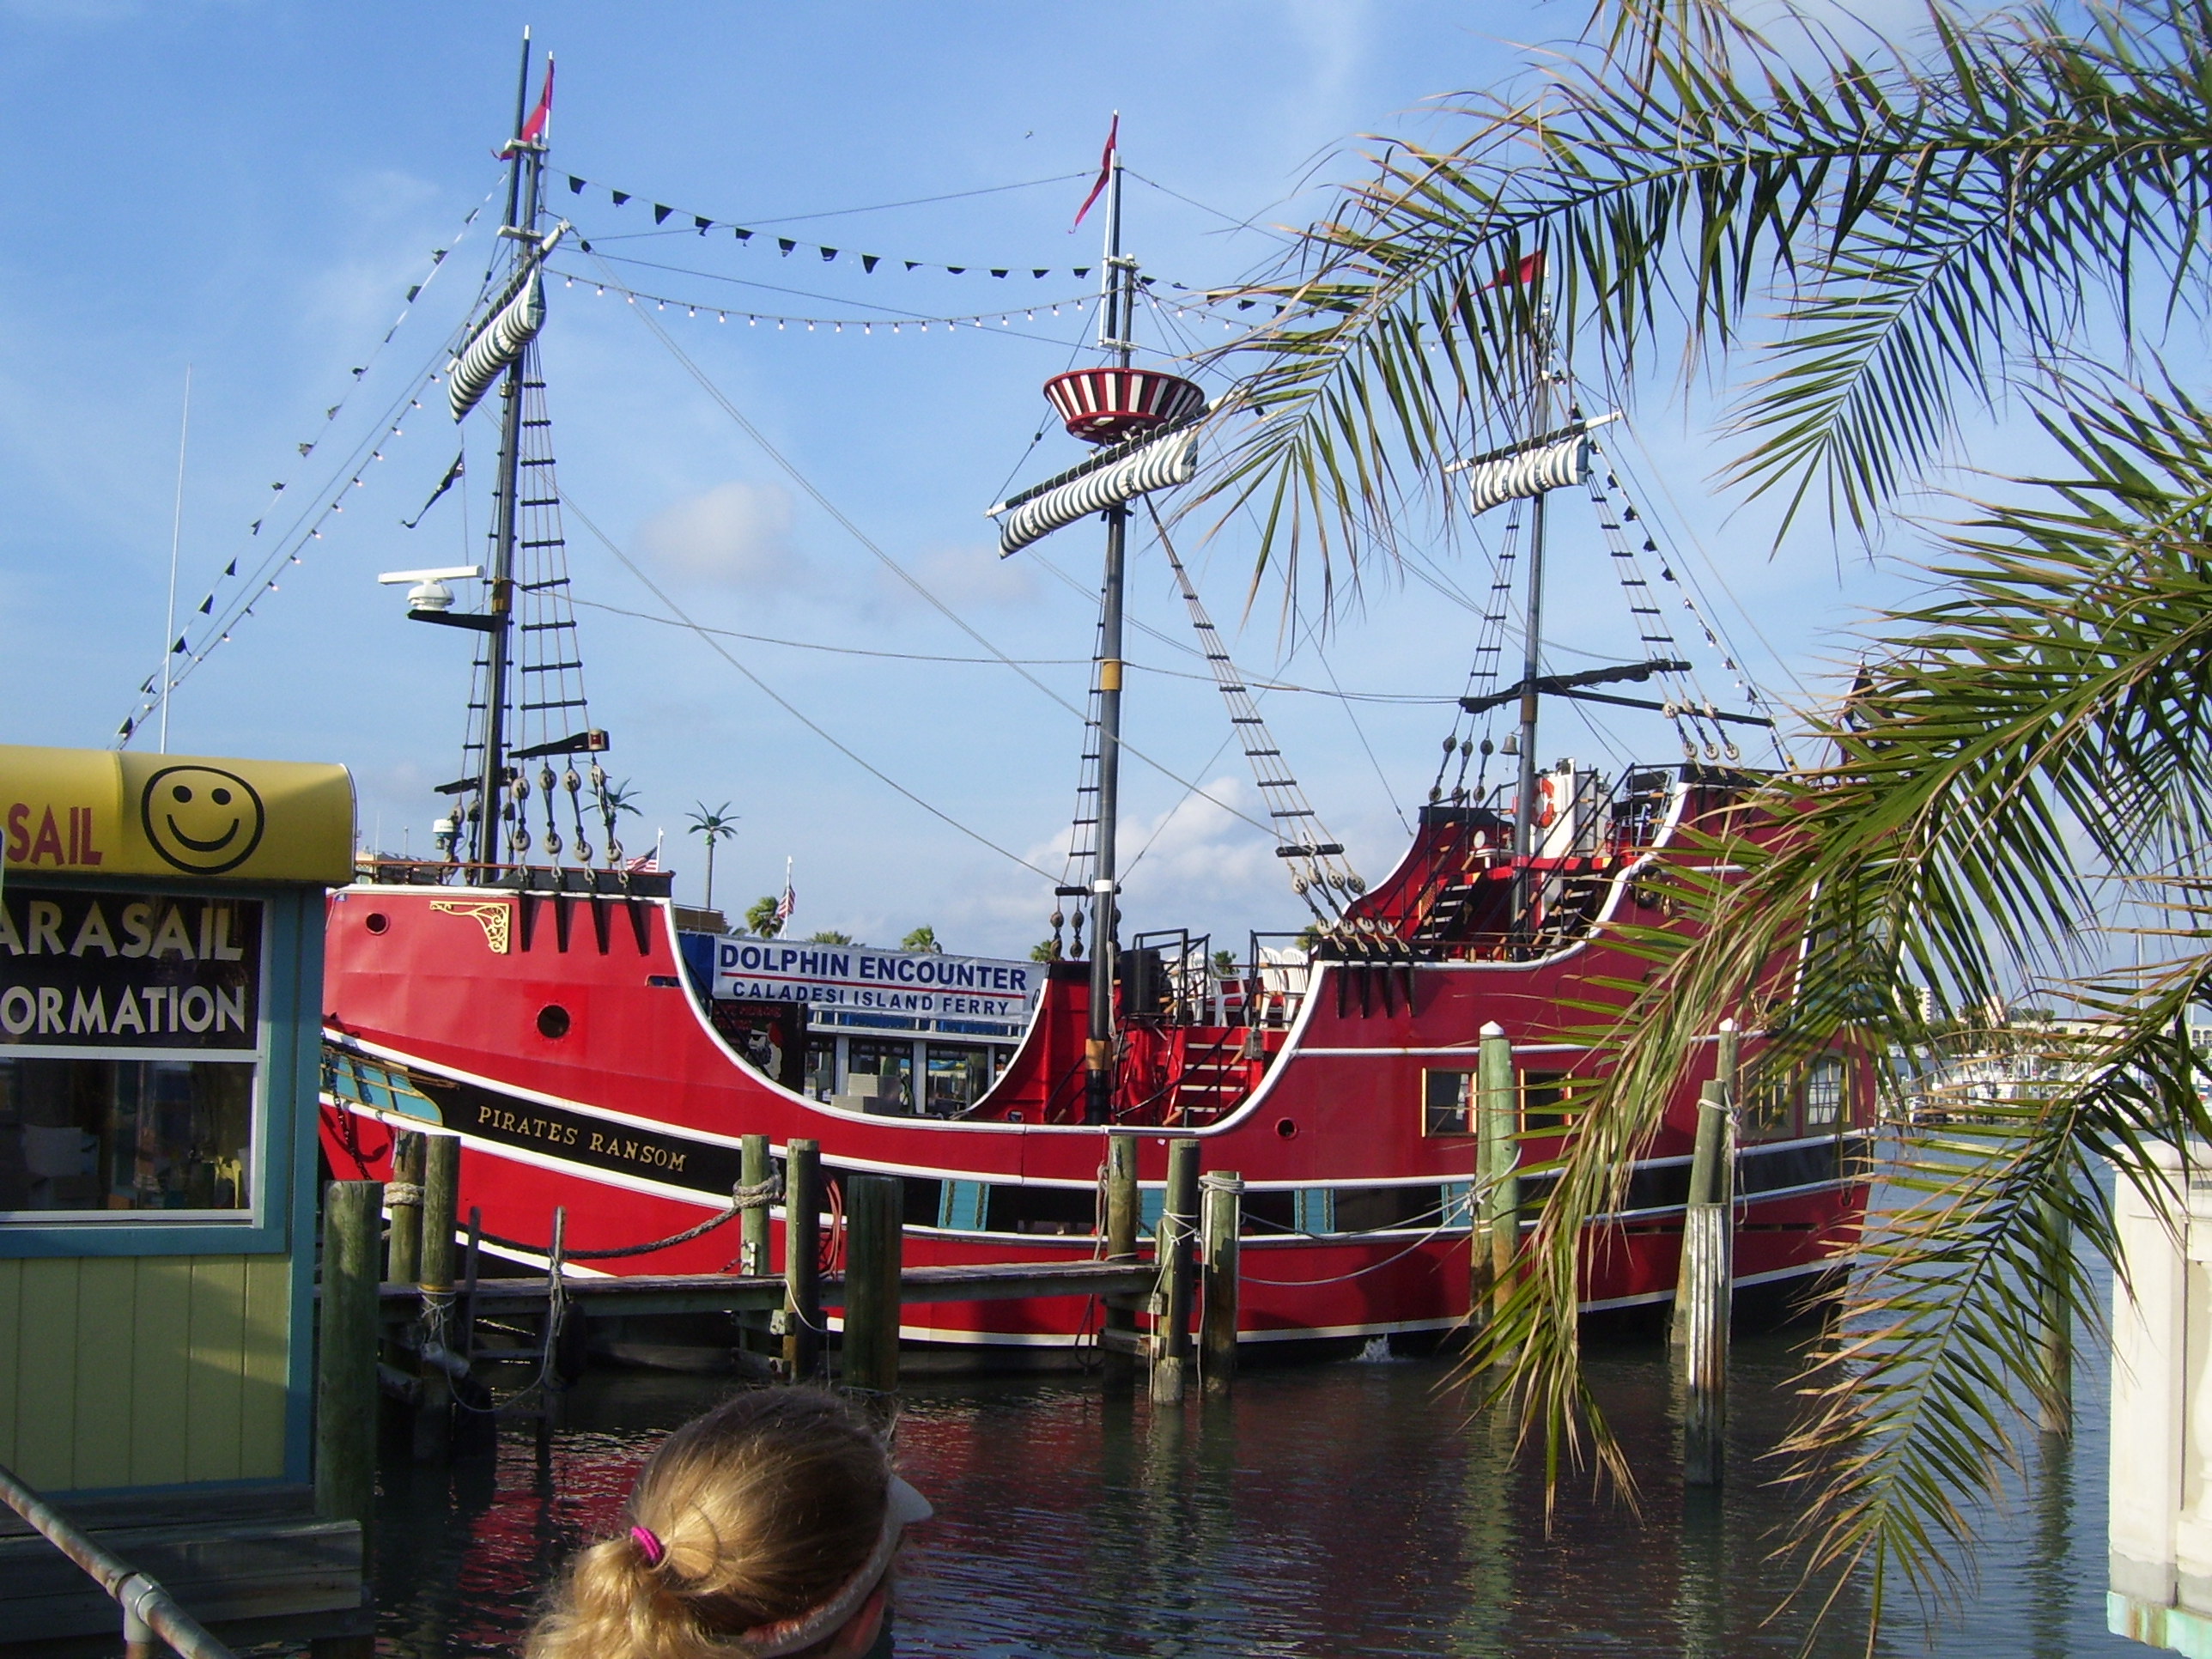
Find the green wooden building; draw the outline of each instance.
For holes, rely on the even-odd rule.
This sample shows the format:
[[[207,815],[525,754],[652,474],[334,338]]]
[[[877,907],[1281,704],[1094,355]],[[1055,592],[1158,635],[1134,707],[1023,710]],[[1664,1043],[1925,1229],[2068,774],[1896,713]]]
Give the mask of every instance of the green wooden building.
[[[350,877],[354,800],[348,775],[337,766],[0,746],[0,1462],[90,1527],[111,1528],[118,1547],[191,1605],[195,1573],[210,1583],[196,1611],[212,1620],[315,1613],[347,1596],[343,1536],[310,1516],[316,1139],[325,890]],[[0,1643],[114,1628],[115,1613],[42,1540],[0,1528],[0,1602],[10,1610]],[[261,1577],[206,1534],[210,1528],[293,1540],[265,1550]],[[358,1531],[351,1540],[350,1595],[361,1599]]]

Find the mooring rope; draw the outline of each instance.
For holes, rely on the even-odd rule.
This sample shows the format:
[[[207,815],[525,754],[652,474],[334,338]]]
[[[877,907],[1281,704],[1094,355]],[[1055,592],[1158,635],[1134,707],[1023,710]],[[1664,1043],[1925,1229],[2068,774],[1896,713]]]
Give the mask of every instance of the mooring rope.
[[[761,1183],[732,1187],[731,1204],[725,1211],[681,1232],[660,1239],[634,1245],[594,1249],[574,1249],[564,1250],[564,1260],[591,1261],[628,1258],[659,1252],[705,1236],[749,1209],[766,1209],[783,1195],[781,1176],[776,1173]],[[549,1247],[536,1245],[483,1231],[478,1235],[484,1242],[532,1255],[545,1255]]]

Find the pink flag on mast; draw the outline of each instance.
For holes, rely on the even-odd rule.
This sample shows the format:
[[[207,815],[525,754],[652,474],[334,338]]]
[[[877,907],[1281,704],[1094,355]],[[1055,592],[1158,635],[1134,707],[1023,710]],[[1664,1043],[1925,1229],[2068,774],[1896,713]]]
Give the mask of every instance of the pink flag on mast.
[[[1118,138],[1118,111],[1114,117],[1102,155],[1099,173],[1092,188],[1079,209],[1071,227],[1071,233],[1081,224],[1083,219],[1109,182]]]
[[[514,140],[498,153],[500,159],[508,158],[518,145],[535,143],[542,137],[549,120],[553,95],[555,66],[552,56],[549,53],[541,97]]]

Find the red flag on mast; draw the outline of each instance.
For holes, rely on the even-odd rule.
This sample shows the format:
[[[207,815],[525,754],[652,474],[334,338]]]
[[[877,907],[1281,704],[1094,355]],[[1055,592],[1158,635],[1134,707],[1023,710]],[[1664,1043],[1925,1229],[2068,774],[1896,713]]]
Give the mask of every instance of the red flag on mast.
[[[555,64],[552,55],[549,53],[544,80],[540,98],[514,140],[498,153],[501,159],[510,157],[517,145],[536,143],[542,137],[549,120],[554,89]]]
[[[1491,286],[1497,287],[1526,285],[1540,281],[1545,267],[1545,253],[1540,249],[1522,257],[1514,267],[1503,267],[1495,272]]]
[[[1071,233],[1080,225],[1083,219],[1109,183],[1118,139],[1118,111],[1114,116],[1102,155],[1099,173],[1091,190],[1079,209],[1071,227]]]

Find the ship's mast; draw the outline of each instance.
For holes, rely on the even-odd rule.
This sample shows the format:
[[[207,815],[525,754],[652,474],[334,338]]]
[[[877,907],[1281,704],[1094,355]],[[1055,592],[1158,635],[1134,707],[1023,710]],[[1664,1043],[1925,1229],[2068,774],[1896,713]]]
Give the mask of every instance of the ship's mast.
[[[1547,491],[1539,489],[1530,502],[1530,538],[1524,617],[1523,657],[1518,737],[1518,784],[1514,817],[1512,915],[1516,928],[1527,932],[1533,915],[1534,893],[1530,861],[1534,857],[1540,771],[1537,753],[1540,677],[1541,673],[1541,624],[1545,570]],[[1550,380],[1545,331],[1540,317],[1530,349],[1534,369],[1529,434],[1532,441],[1548,429]]]
[[[1115,988],[1118,939],[1116,842],[1121,711],[1123,610],[1127,505],[1121,501],[1107,509],[1098,669],[1098,772],[1085,1117],[1089,1124],[1109,1122],[1114,1084]],[[1117,142],[1109,154],[1108,203],[1098,343],[1125,372],[1133,357],[1137,263],[1121,252],[1123,171]]]
[[[504,851],[501,831],[507,796],[505,732],[518,516],[516,510],[523,413],[524,355],[519,352],[502,374],[501,434],[495,482],[487,611],[495,622],[487,637],[483,765],[478,790],[474,861],[484,865],[500,863]],[[520,244],[536,222],[544,147],[543,137],[525,140],[532,52],[529,31],[525,27],[513,141],[508,148],[511,167],[504,234]]]

